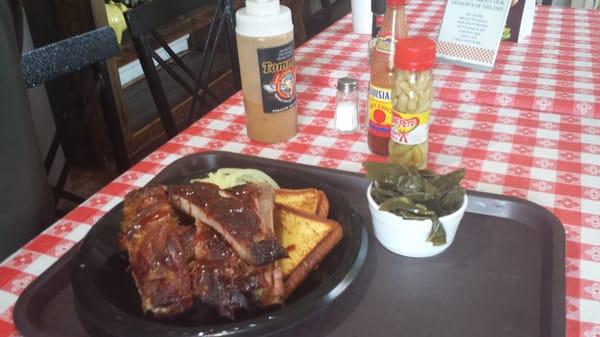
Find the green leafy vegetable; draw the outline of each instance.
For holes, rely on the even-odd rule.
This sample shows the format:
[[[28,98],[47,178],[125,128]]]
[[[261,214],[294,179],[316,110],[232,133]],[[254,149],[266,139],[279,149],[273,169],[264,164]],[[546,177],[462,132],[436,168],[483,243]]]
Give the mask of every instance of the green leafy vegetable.
[[[419,170],[414,167],[409,167],[391,163],[365,162],[363,165],[367,172],[367,176],[373,183],[371,190],[371,196],[378,205],[380,210],[389,212],[410,220],[419,220],[430,219],[433,225],[427,241],[435,245],[441,245],[446,243],[446,232],[438,218],[456,212],[463,203],[465,191],[460,185],[460,181],[465,177],[465,170],[462,168],[444,175],[437,175],[434,171],[427,169]]]
[[[446,234],[445,230],[442,225],[437,216],[435,216],[435,215],[431,217],[432,224],[432,228],[430,233],[426,241],[430,242],[434,245],[442,245],[446,243]]]

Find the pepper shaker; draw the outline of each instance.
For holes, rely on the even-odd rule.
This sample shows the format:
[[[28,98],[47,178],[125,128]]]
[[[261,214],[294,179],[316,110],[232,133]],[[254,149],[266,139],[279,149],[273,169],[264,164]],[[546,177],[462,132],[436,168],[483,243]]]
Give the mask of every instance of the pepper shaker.
[[[335,129],[340,132],[350,133],[356,131],[359,127],[358,91],[357,90],[358,83],[356,79],[344,77],[339,79],[337,83],[336,104],[334,123]]]

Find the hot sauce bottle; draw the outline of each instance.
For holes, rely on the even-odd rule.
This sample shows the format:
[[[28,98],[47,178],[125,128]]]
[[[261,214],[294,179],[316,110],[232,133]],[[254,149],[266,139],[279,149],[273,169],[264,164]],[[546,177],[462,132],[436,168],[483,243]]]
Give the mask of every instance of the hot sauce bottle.
[[[390,137],[390,129],[392,118],[392,92],[394,69],[394,58],[396,42],[400,39],[407,37],[407,30],[405,14],[405,8],[406,0],[386,0],[386,8],[382,27],[378,35],[377,39],[371,60],[371,76],[368,97],[368,144],[370,151],[376,154],[384,156],[388,156],[388,144]]]

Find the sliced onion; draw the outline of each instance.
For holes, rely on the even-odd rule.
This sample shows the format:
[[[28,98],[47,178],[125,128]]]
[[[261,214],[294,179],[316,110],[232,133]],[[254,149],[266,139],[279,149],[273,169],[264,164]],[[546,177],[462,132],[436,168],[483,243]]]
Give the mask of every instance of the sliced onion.
[[[255,169],[225,168],[221,168],[214,172],[209,173],[208,177],[200,179],[192,179],[191,182],[205,182],[212,183],[219,186],[222,189],[228,188],[249,183],[267,183],[274,188],[279,189],[279,185],[269,176],[265,173],[259,170]]]

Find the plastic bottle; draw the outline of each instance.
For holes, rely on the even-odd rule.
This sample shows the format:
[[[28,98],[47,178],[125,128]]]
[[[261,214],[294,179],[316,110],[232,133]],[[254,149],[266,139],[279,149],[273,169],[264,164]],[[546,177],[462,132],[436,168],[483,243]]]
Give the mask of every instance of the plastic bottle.
[[[236,33],[245,110],[247,131],[249,138],[255,141],[267,143],[276,143],[285,141],[297,134],[296,91],[296,83],[294,56],[293,26],[290,8],[280,5],[279,0],[246,0],[245,7],[236,12]]]
[[[389,161],[402,165],[413,166],[423,170],[427,165],[429,117],[433,95],[432,69],[435,63],[436,46],[434,41],[423,37],[415,37],[399,40],[396,48],[394,82],[392,93],[393,108],[392,115],[391,137],[389,143]]]
[[[396,40],[407,37],[407,28],[404,7],[407,0],[387,0],[383,25],[377,39],[371,60],[371,75],[368,98],[368,114],[369,118],[368,133],[368,143],[370,151],[378,155],[387,156],[388,152],[388,145],[390,134],[392,101],[391,103],[391,92],[393,81],[394,55]]]

